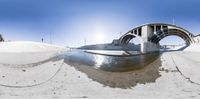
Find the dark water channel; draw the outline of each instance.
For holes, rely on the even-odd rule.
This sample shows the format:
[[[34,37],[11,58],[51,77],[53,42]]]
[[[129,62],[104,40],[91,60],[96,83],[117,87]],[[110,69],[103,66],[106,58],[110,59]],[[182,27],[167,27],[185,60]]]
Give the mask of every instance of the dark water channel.
[[[87,53],[83,51],[79,50],[72,50],[68,52],[66,52],[65,57],[66,64],[67,63],[72,65],[75,64],[84,65],[96,68],[101,70],[113,72],[124,72],[131,71],[135,70],[140,69],[148,65],[154,61],[159,57],[160,53],[158,52],[141,55],[123,56],[108,56],[95,54]]]
[[[87,53],[83,51],[79,50],[71,50],[71,51],[65,53],[65,63],[73,67],[77,70],[87,75],[87,77],[103,85],[103,86],[107,86],[113,88],[117,88],[128,89],[132,88],[138,84],[143,84],[155,82],[157,78],[161,76],[159,71],[160,65],[161,67],[160,53],[152,53],[143,55],[125,56],[121,57],[117,56],[108,56],[95,54]],[[82,76],[78,77],[81,78],[81,77]]]

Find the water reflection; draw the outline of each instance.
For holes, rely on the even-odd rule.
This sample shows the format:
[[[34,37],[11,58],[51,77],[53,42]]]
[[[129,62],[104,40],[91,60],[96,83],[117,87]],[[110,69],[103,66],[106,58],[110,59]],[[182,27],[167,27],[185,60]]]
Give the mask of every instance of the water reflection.
[[[106,61],[104,57],[103,56],[99,56],[99,55],[95,57],[94,61],[96,62],[95,67],[100,68],[104,61],[105,64]]]
[[[66,55],[67,63],[72,64],[76,64],[78,63],[80,65],[85,65],[96,68],[106,71],[115,72],[125,72],[139,69],[144,67],[151,63],[158,58],[159,54],[160,53],[154,53],[143,55],[139,55],[123,57],[111,56],[98,55],[96,54],[86,53],[82,51],[74,50],[75,51],[67,52]]]
[[[104,86],[108,86],[114,88],[121,88],[125,89],[127,88],[131,88],[139,83],[146,84],[144,83],[154,82],[159,76],[160,78],[159,69],[160,65],[161,67],[161,62],[159,57],[159,53],[154,53],[145,55],[141,55],[126,57],[119,57],[107,56],[92,54],[87,53],[80,51],[72,51],[66,53],[65,62],[70,65],[74,67],[79,71],[84,73],[90,78],[94,81],[96,81],[104,85]]]

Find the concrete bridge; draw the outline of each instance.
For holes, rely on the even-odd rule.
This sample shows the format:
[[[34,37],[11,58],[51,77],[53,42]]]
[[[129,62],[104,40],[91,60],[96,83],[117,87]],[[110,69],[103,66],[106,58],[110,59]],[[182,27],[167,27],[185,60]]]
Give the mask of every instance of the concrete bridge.
[[[199,37],[195,36],[191,33],[185,29],[175,25],[162,23],[149,23],[151,24],[146,24],[136,27],[133,29],[132,29],[123,35],[118,39],[113,40],[112,44],[117,45],[124,45],[128,44],[131,39],[136,37],[140,39],[142,43],[141,44],[141,52],[144,53],[155,51],[158,51],[159,49],[159,41],[164,38],[171,35],[175,35],[181,37],[186,43],[188,45],[199,42]]]

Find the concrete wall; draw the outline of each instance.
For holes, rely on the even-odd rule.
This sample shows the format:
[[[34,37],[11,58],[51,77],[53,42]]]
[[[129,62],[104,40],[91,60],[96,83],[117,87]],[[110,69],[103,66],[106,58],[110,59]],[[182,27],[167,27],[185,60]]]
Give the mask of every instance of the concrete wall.
[[[183,51],[194,52],[200,52],[199,48],[200,50],[200,43],[195,43],[188,46],[188,47],[183,50]]]
[[[0,35],[0,42],[4,41],[4,40],[1,34]]]
[[[160,45],[149,42],[145,42],[141,44],[141,52],[144,53],[152,52],[159,51],[159,46]]]
[[[195,37],[194,36],[195,43],[200,43],[200,35],[199,35]]]

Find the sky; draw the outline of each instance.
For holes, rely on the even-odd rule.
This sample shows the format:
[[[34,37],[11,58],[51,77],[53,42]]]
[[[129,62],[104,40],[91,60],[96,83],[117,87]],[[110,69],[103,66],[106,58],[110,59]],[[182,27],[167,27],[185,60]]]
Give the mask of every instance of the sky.
[[[59,45],[75,47],[84,45],[85,44],[90,44],[111,43],[113,39],[118,38],[129,30],[139,25],[152,22],[173,23],[173,18],[175,24],[182,27],[186,29],[194,34],[200,33],[200,6],[199,8],[200,2],[199,0],[134,0],[0,0],[0,32],[3,36],[5,40],[14,41],[32,41],[41,42],[42,37],[46,43],[51,43]],[[167,43],[174,43],[181,41],[183,39],[169,38],[166,37],[162,40]]]

